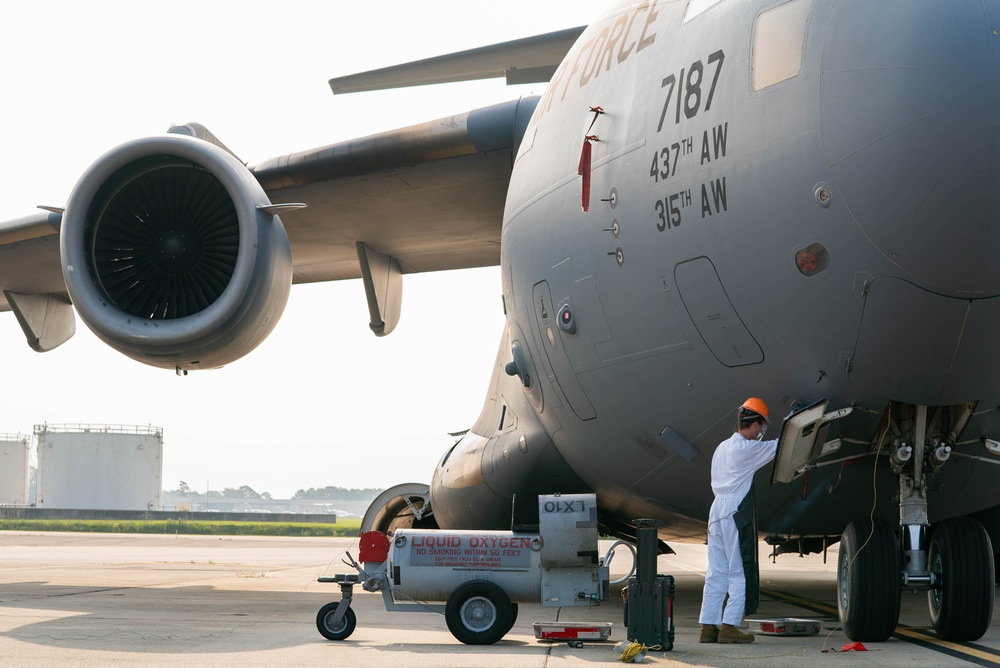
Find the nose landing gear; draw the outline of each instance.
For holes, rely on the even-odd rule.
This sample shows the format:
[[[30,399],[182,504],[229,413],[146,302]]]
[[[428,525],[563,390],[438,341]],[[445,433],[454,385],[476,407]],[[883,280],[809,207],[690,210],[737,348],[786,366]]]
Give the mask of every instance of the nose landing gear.
[[[866,518],[852,521],[843,533],[838,560],[838,609],[844,632],[850,639],[872,642],[883,641],[889,638],[899,621],[901,589],[899,585],[900,561],[898,542],[893,527],[886,521],[879,519],[872,521]]]
[[[957,641],[974,640],[982,637],[991,624],[994,595],[994,558],[990,539],[981,522],[968,517],[951,518],[931,527],[928,521],[926,492],[927,470],[936,470],[948,460],[950,447],[940,444],[929,450],[927,435],[927,406],[916,406],[912,443],[897,437],[889,463],[899,477],[900,528],[901,546],[893,527],[883,520],[854,520],[843,533],[838,564],[838,607],[845,634],[854,641],[884,641],[890,636],[898,623],[901,587],[927,591],[930,617],[933,627],[942,638]]]
[[[931,539],[928,551],[928,566],[936,585],[928,589],[928,602],[931,621],[938,634],[947,639],[957,641],[976,640],[984,635],[991,623],[994,599],[994,563],[992,546],[988,535],[980,522],[969,517],[957,517],[946,520],[938,525]]]

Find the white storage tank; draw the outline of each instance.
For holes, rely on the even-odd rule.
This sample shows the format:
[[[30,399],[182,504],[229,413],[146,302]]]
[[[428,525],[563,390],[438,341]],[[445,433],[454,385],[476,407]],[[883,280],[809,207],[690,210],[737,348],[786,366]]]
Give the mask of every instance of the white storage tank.
[[[31,437],[19,434],[0,434],[0,505],[25,506],[29,504],[29,480],[31,445]]]
[[[163,437],[161,428],[148,426],[86,425],[36,425],[34,431],[38,446],[38,466],[36,496],[36,507],[43,508],[116,510],[159,510],[161,506],[162,451]]]

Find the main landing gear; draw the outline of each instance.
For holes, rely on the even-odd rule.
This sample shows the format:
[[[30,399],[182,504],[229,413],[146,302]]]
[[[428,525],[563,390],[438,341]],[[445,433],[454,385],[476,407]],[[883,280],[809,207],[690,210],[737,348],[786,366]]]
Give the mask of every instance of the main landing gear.
[[[927,591],[931,624],[941,638],[956,641],[975,640],[983,636],[991,624],[994,596],[994,557],[990,539],[981,522],[968,517],[950,518],[931,527],[928,521],[926,490],[927,472],[935,472],[949,460],[951,449],[944,440],[928,437],[927,406],[902,407],[906,413],[897,413],[901,428],[891,447],[890,462],[899,479],[900,526],[898,539],[895,528],[883,520],[853,520],[843,533],[838,564],[838,609],[845,634],[854,641],[885,641],[893,632],[899,620],[901,587]],[[972,411],[957,410],[949,433],[958,433]],[[932,424],[940,422],[935,415]]]

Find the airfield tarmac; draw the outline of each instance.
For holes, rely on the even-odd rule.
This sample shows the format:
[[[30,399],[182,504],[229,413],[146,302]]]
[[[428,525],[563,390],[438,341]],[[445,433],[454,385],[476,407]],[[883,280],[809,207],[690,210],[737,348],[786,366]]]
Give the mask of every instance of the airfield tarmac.
[[[344,538],[287,538],[0,532],[0,665],[7,667],[74,666],[269,666],[462,667],[546,668],[574,664],[619,663],[612,645],[626,639],[619,596],[597,608],[549,608],[520,602],[517,623],[503,641],[491,646],[466,646],[453,639],[439,613],[386,612],[380,595],[356,589],[352,606],[358,617],[358,628],[347,641],[329,642],[317,633],[314,616],[322,605],[340,598],[339,586],[316,582],[317,577],[354,572],[340,561],[346,550],[357,556],[356,540]],[[836,545],[830,551],[825,565],[821,555],[781,555],[775,565],[765,558],[767,547],[762,544],[761,577],[764,593],[757,617],[804,617],[823,621],[822,633],[806,637],[759,636],[751,645],[699,645],[697,620],[705,562],[705,546],[676,544],[677,554],[658,558],[658,571],[676,577],[674,650],[649,652],[644,664],[695,666],[837,666],[941,666],[1000,665],[1000,622],[997,618],[984,638],[974,643],[944,643],[928,629],[925,594],[904,593],[900,627],[889,642],[867,644],[868,652],[832,652],[850,642],[836,627]],[[581,648],[535,640],[532,622],[555,621],[610,621],[614,624],[610,643],[587,643]],[[613,560],[613,571],[628,569],[629,556],[623,551]]]

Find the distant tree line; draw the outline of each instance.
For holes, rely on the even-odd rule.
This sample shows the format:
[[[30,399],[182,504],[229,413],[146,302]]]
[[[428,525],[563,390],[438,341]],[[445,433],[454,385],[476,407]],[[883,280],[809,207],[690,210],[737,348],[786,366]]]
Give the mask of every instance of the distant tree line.
[[[371,500],[383,491],[383,489],[373,488],[356,489],[352,488],[344,488],[332,486],[321,488],[311,488],[307,490],[300,489],[293,495],[293,499],[304,500],[357,500],[364,501]]]
[[[202,493],[192,490],[188,484],[184,481],[180,481],[177,490],[165,490],[166,494],[178,496],[188,496],[194,498],[217,498],[240,499],[272,499],[270,492],[263,492],[259,493],[249,486],[244,485],[237,488],[226,487],[220,491],[216,490],[211,490],[205,493]]]
[[[306,490],[299,489],[292,498],[298,500],[354,500],[367,501],[372,499],[384,490],[375,488],[351,489],[331,486],[321,488],[310,488]],[[272,495],[268,492],[258,492],[248,486],[244,485],[237,488],[225,488],[220,491],[211,490],[203,494],[192,490],[185,481],[180,481],[176,490],[167,491],[164,493],[179,496],[186,496],[194,498],[220,498],[249,500],[254,499],[272,499]]]

